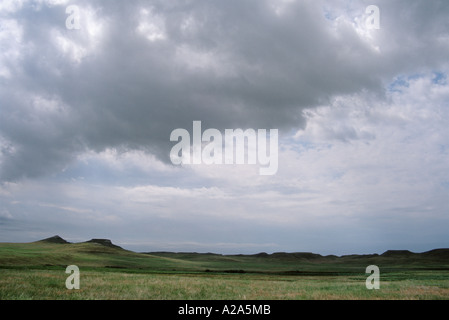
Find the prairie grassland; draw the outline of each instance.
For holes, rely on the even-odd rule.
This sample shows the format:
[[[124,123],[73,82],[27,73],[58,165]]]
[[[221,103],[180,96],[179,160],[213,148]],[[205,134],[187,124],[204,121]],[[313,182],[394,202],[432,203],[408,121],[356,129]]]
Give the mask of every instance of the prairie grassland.
[[[228,256],[209,254],[181,253],[164,253],[142,254],[99,243],[85,243],[61,244],[40,241],[32,243],[20,244],[0,243],[0,300],[26,299],[43,300],[67,299],[134,300],[270,300],[305,299],[309,300],[374,299],[449,299],[449,250],[434,251],[427,255],[411,256],[400,252],[378,256],[318,257],[309,254],[243,255]],[[365,268],[372,264],[379,265],[381,290],[367,290],[365,284],[366,279]],[[80,290],[69,290],[64,286],[68,276],[64,268],[73,264],[80,268]]]
[[[381,299],[386,300],[424,299],[422,300],[449,299],[449,277],[443,273],[426,271],[424,275],[417,272],[406,275],[390,274],[381,279],[381,290],[366,290],[364,276],[285,276],[242,274],[148,274],[119,272],[81,271],[79,290],[68,290],[65,286],[66,277],[65,270],[0,269],[0,300],[26,300],[30,299],[45,300],[71,299],[82,300],[218,300],[319,300],[352,300],[357,299],[370,300]]]

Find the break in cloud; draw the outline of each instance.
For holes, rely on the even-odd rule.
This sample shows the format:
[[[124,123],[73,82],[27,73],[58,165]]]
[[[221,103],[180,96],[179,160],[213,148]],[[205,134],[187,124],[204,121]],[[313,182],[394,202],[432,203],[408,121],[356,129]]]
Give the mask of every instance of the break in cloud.
[[[447,245],[449,173],[448,156],[448,107],[449,5],[444,1],[295,1],[291,0],[187,1],[22,1],[3,1],[0,5],[0,180],[0,224],[2,241],[31,240],[55,233],[76,240],[104,236],[134,248],[236,252],[289,250],[337,253],[356,251],[368,252],[399,247],[418,251]],[[253,166],[198,166],[187,168],[174,167],[169,163],[170,133],[175,128],[191,129],[193,120],[201,120],[204,128],[280,128],[279,173],[273,177],[260,177]],[[381,8],[381,30],[367,29],[365,7],[374,4]],[[80,30],[66,29],[67,6],[76,5],[80,10]]]

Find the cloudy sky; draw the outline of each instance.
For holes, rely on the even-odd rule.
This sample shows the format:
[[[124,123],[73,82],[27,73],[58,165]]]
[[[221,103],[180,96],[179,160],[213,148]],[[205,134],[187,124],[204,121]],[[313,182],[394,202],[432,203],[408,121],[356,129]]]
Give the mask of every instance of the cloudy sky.
[[[310,251],[323,254],[380,253],[389,249],[406,249],[417,252],[449,246],[449,19],[448,0],[161,0],[141,1],[97,0],[0,0],[0,242],[29,242],[57,234],[72,242],[104,237],[128,249],[139,251],[185,251],[240,253]],[[275,176],[260,176],[258,165],[212,165],[174,166],[170,161],[170,133],[178,127],[192,131],[192,121],[202,121],[203,129],[279,129],[279,169]],[[380,29],[370,28],[373,15],[365,9],[372,4],[380,9]]]

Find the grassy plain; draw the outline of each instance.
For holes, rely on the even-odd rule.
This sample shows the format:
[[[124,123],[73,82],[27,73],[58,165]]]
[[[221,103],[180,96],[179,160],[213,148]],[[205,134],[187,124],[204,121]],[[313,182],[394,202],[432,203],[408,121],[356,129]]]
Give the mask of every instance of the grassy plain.
[[[195,300],[236,300],[338,299],[449,299],[449,260],[440,253],[431,257],[411,256],[405,254],[335,257],[324,257],[307,254],[241,255],[230,256],[187,253],[182,254],[168,253],[143,254],[95,243],[57,244],[45,242],[20,244],[0,243],[0,300],[53,299],[108,299]],[[365,268],[371,264],[377,264],[381,271],[381,290],[367,290],[365,286]],[[77,265],[80,270],[80,290],[68,290],[65,286],[67,275],[64,269],[69,265]]]

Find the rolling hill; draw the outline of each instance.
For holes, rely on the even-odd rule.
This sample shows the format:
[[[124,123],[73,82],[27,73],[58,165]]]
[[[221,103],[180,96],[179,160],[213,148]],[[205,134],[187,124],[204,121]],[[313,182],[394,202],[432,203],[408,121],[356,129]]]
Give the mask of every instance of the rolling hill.
[[[413,270],[449,270],[449,249],[438,249],[420,253],[405,251],[390,250],[380,255],[376,254],[369,255],[323,256],[318,254],[301,252],[293,253],[280,252],[271,254],[261,253],[250,255],[225,255],[210,253],[186,253],[158,252],[138,253],[124,249],[114,244],[108,239],[92,239],[88,241],[77,243],[71,243],[58,236],[54,236],[49,238],[29,243],[0,243],[0,268],[59,268],[74,264],[80,267],[96,269],[100,268],[111,270],[118,269],[133,272],[180,272],[244,273],[266,273],[299,274],[359,273],[367,266],[373,264],[381,266],[390,270],[404,269]]]

